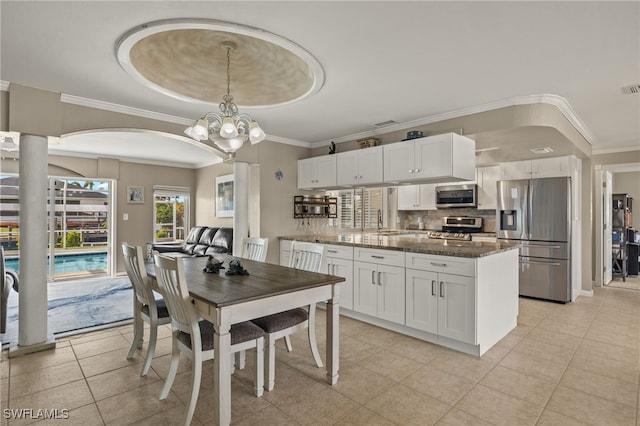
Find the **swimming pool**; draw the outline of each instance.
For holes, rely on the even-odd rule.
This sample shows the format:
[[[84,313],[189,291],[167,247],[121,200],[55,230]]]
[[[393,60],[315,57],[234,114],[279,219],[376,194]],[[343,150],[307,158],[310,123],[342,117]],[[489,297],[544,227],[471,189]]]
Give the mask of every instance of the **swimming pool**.
[[[55,274],[63,274],[87,271],[98,271],[107,269],[107,252],[98,252],[96,253],[68,254],[55,256]],[[5,262],[6,267],[19,271],[19,259],[7,259]],[[49,264],[47,260],[47,268]]]

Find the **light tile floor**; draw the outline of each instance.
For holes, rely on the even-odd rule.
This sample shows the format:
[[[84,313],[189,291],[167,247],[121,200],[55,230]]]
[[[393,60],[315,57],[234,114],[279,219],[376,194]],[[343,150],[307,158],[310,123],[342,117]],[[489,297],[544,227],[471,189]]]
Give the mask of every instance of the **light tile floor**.
[[[593,297],[580,297],[576,302],[565,305],[520,298],[519,326],[481,358],[469,356],[343,317],[341,321],[341,366],[339,383],[332,387],[324,382],[324,370],[315,367],[304,334],[293,337],[294,351],[288,354],[282,345],[278,348],[275,390],[258,399],[252,395],[253,357],[249,353],[246,370],[235,372],[232,381],[232,419],[236,425],[463,425],[575,425],[584,424],[640,426],[640,291],[614,288],[596,288]],[[170,332],[168,326],[162,327],[154,361],[147,377],[139,377],[145,348],[131,360],[124,359],[133,333],[130,325],[59,340],[55,350],[9,359],[4,351],[1,364],[2,408],[19,409],[68,409],[69,420],[41,421],[37,424],[92,425],[174,425],[182,417],[190,376],[190,363],[184,358],[170,396],[164,402],[157,399],[168,369],[170,346]],[[211,425],[212,365],[204,368],[202,387],[193,425]],[[4,418],[11,412],[2,411],[2,424],[25,425],[35,421]],[[319,314],[318,333],[322,354],[324,350],[324,316]]]

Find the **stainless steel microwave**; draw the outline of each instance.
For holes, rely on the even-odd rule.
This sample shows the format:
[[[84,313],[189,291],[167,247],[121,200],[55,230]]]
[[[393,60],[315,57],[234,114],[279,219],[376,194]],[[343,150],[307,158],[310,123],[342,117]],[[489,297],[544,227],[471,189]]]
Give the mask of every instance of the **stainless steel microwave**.
[[[477,184],[462,184],[464,185],[436,186],[436,208],[442,208],[471,207],[477,207]]]

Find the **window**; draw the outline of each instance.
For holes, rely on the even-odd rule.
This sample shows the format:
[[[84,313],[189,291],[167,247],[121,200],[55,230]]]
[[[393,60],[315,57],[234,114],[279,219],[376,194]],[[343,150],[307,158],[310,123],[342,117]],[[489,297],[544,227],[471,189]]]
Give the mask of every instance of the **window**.
[[[338,201],[338,218],[333,220],[333,225],[343,229],[376,229],[379,227],[384,227],[386,223],[386,200],[387,188],[357,188],[359,189],[334,191],[329,192],[330,196],[337,197]]]
[[[189,229],[190,188],[176,187],[154,186],[154,242],[175,241],[182,241],[185,237],[185,229]]]

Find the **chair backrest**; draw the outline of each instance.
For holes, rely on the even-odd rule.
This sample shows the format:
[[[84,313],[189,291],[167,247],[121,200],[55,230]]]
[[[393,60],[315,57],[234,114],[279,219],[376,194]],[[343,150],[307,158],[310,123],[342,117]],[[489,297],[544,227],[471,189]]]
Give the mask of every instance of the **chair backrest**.
[[[136,297],[139,302],[144,305],[149,305],[149,303],[154,297],[144,264],[144,260],[142,248],[139,246],[132,246],[125,242],[122,242],[122,249],[124,257],[126,272],[133,286]]]
[[[297,241],[293,241],[291,248],[291,255],[289,267],[314,272],[319,272],[323,271],[326,255],[326,246],[321,244],[317,244]]]
[[[0,279],[3,280],[0,287],[4,287],[5,281],[5,264],[4,251],[4,247],[0,245]]]
[[[192,335],[192,347],[200,347],[201,343],[198,321],[189,293],[184,271],[183,261],[181,257],[170,257],[161,255],[156,252],[154,255],[154,266],[156,275],[156,279],[161,291],[171,317],[173,327]]]
[[[268,247],[268,238],[253,237],[249,238],[243,238],[242,258],[258,261],[264,262],[266,258]]]

